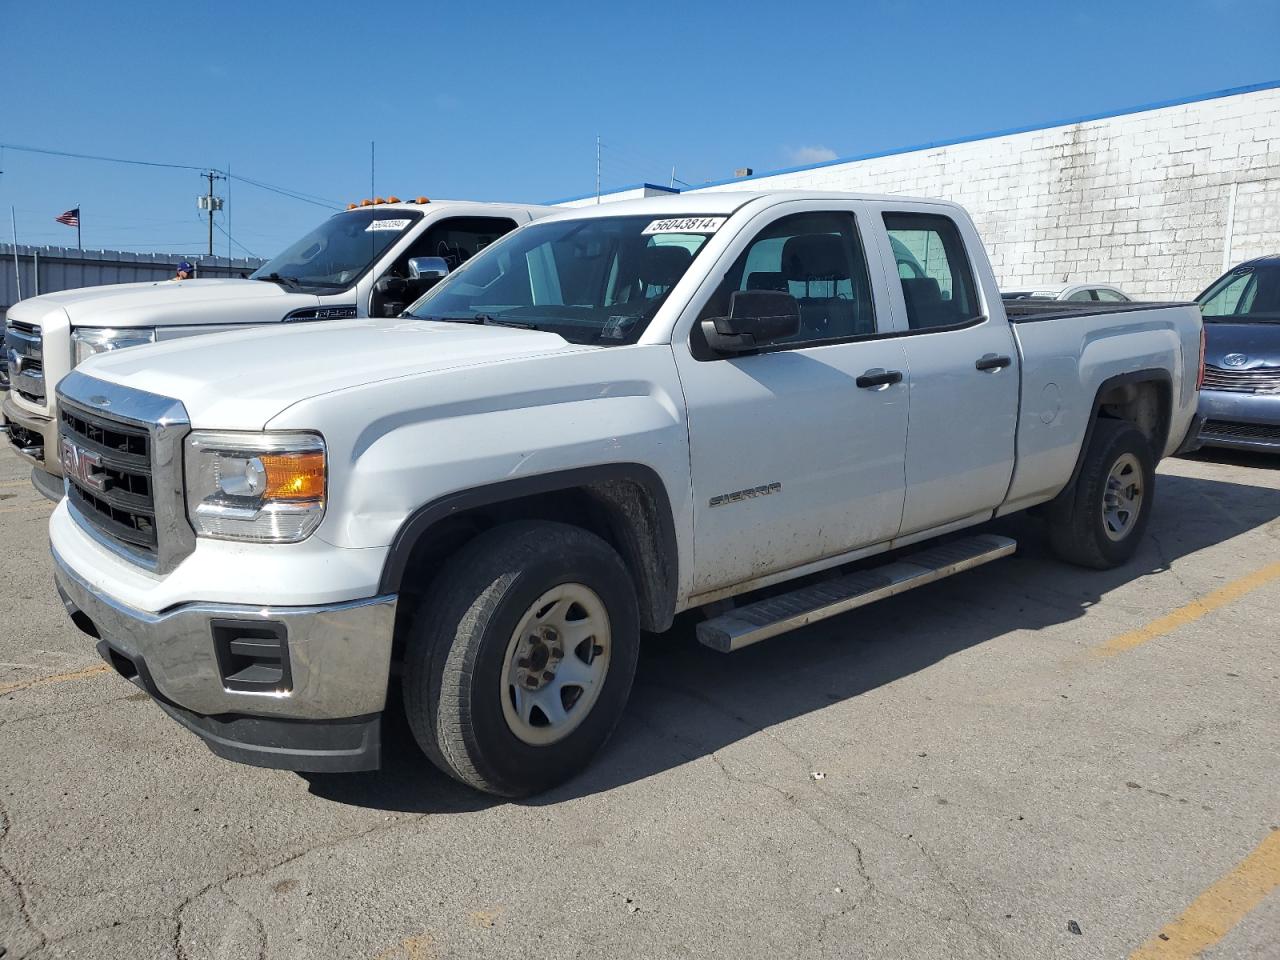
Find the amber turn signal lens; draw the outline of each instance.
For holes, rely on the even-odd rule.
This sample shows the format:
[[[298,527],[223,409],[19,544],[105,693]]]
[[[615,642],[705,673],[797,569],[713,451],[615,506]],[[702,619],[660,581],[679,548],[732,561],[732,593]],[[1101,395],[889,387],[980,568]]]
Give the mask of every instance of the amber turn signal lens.
[[[418,204],[426,204],[430,202],[428,198],[424,196],[418,196],[414,202]]]
[[[373,201],[369,199],[363,199],[360,204],[361,207],[364,207],[372,205]]]
[[[399,198],[393,195],[386,197],[386,203],[397,203],[401,202]]]
[[[355,203],[349,203],[346,208],[348,210],[356,209],[358,205]]]
[[[321,451],[308,451],[298,453],[276,454],[263,454],[259,457],[266,474],[266,486],[262,496],[262,500],[307,501],[323,499],[325,491],[325,454]]]

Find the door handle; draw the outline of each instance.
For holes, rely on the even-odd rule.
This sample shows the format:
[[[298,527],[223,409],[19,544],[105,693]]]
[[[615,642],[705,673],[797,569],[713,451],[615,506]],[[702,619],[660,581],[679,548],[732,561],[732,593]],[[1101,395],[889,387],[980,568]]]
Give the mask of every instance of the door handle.
[[[886,370],[882,368],[871,368],[855,379],[856,386],[860,388],[876,388],[898,383],[904,379],[901,371],[893,370]]]
[[[1011,357],[1007,356],[992,354],[986,354],[975,362],[975,368],[980,371],[988,372],[993,371],[1007,367],[1011,365],[1012,361]]]

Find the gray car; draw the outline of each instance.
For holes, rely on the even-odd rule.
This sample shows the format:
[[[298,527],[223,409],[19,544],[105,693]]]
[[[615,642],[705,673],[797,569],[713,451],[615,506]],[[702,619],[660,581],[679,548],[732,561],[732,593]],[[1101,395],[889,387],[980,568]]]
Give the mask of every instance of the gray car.
[[[1214,282],[1198,298],[1206,327],[1205,376],[1198,408],[1204,421],[1199,438],[1202,445],[1280,453],[1280,256],[1267,256],[1242,263]]]

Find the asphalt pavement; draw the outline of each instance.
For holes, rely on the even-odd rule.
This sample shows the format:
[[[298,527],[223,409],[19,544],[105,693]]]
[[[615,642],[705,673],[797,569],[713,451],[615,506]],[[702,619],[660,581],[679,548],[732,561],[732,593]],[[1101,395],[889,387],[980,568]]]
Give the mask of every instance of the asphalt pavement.
[[[0,476],[0,958],[21,958],[634,958],[1106,958],[1135,956],[1280,957],[1280,536],[1280,458],[1217,454],[1163,463],[1151,531],[1134,564],[1099,574],[1054,562],[1036,520],[1016,517],[993,527],[1019,539],[1019,555],[729,656],[696,645],[691,617],[647,643],[629,710],[607,750],[586,774],[550,794],[516,804],[478,795],[445,778],[394,731],[389,767],[373,775],[305,776],[223,762],[101,662],[64,615],[53,588],[45,525],[51,506],[32,490],[16,457],[1,451]]]

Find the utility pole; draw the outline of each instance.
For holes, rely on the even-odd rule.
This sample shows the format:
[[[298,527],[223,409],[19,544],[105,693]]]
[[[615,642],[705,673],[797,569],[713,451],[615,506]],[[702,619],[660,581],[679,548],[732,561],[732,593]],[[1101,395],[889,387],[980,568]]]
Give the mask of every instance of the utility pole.
[[[596,158],[595,185],[596,203],[600,204],[601,184],[601,138],[597,134],[596,141]]]
[[[215,212],[223,208],[223,199],[214,195],[214,180],[226,180],[225,176],[210,168],[204,175],[208,180],[208,194],[197,197],[197,205],[198,209],[206,210],[208,217],[208,255],[211,259],[214,254],[214,218]]]

